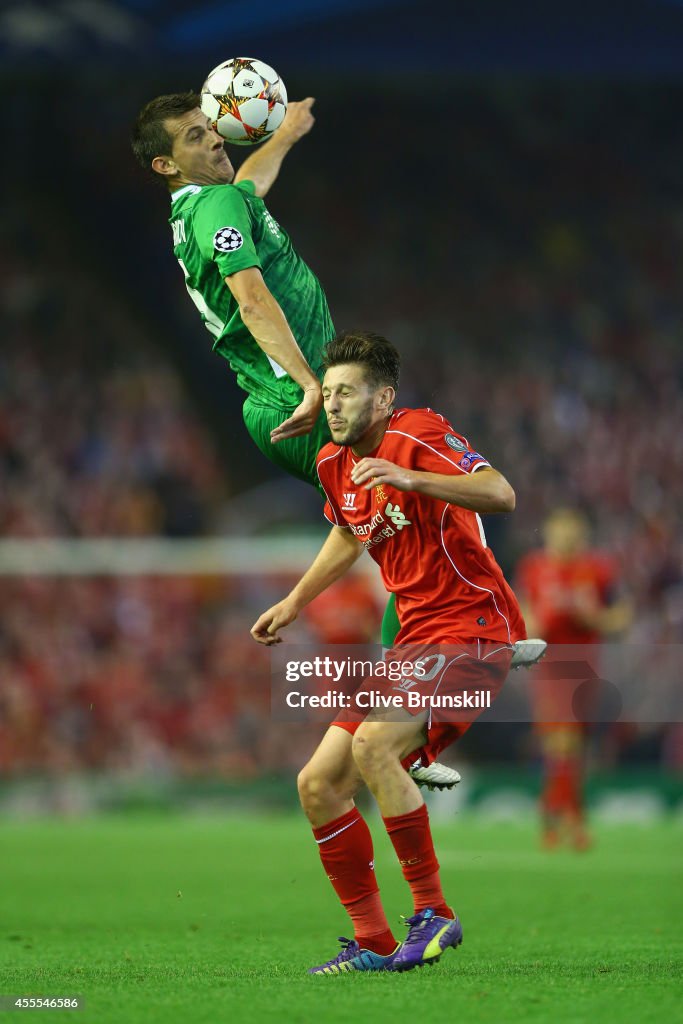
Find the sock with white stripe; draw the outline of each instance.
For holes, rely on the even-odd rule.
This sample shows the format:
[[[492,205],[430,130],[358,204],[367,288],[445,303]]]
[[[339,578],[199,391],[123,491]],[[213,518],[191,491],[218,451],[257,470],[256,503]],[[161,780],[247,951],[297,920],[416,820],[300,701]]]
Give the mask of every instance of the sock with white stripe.
[[[374,869],[374,856],[372,839],[368,826],[355,806],[351,811],[313,831],[323,866],[342,904],[349,915],[354,926],[355,937],[361,947],[383,955],[393,952],[397,944],[389,926],[382,904]]]

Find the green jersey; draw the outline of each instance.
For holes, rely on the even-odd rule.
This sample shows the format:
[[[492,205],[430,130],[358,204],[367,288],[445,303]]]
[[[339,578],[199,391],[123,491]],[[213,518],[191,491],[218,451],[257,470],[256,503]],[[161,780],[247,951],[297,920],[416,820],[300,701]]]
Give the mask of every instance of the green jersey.
[[[270,407],[290,410],[301,402],[301,389],[278,364],[263,353],[242,321],[237,304],[224,280],[228,275],[252,267],[260,268],[267,286],[280,305],[299,347],[314,373],[321,376],[322,348],[335,334],[324,293],[316,277],[295,251],[288,236],[269,213],[262,199],[256,196],[253,183],[245,180],[236,185],[224,184],[208,186],[188,185],[173,193],[170,222],[173,234],[174,252],[182,269],[188,291],[214,341],[213,348],[228,360],[240,386],[255,400]]]

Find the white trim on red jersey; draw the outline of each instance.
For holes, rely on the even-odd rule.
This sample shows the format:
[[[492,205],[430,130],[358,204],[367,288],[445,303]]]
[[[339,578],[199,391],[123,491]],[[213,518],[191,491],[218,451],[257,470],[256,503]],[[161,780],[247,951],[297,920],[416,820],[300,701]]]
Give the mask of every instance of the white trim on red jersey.
[[[472,657],[468,652],[463,652],[452,659],[444,666],[433,692],[432,696],[436,696],[440,686],[444,679],[449,668],[456,662],[466,657]],[[433,707],[430,701],[429,715],[427,722],[427,728],[432,729],[432,719]]]
[[[477,590],[490,594],[492,600],[497,613],[505,622],[508,636],[508,641],[512,644],[509,620],[499,609],[496,600],[494,592],[488,588],[480,586],[470,581],[461,573],[450,554],[445,544],[444,531],[444,520],[446,513],[451,506],[446,503],[441,519],[440,527],[441,545],[449,561],[460,578],[468,585]]]

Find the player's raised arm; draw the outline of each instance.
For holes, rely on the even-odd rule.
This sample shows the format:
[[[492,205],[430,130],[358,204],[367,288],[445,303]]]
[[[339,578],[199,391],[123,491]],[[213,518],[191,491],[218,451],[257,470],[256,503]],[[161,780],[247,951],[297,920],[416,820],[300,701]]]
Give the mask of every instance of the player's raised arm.
[[[351,476],[353,482],[367,489],[383,483],[403,491],[412,491],[482,514],[511,513],[515,507],[515,492],[503,475],[487,465],[475,472],[449,475],[413,470],[398,466],[384,459],[363,458],[354,466]]]
[[[276,179],[284,158],[295,143],[310,131],[314,123],[314,118],[311,109],[315,100],[311,96],[301,101],[290,103],[282,124],[272,137],[244,161],[236,174],[235,183],[246,179],[254,183],[256,194],[261,197],[265,196]]]
[[[355,562],[364,550],[362,545],[351,531],[341,527],[334,526],[311,566],[286,598],[262,614],[251,629],[251,635],[257,642],[269,646],[283,641],[278,632],[297,618],[299,611],[344,574]]]
[[[254,266],[225,277],[226,283],[238,304],[241,318],[256,342],[268,358],[284,370],[304,391],[303,399],[292,415],[272,432],[271,441],[275,442],[308,433],[314,427],[322,406],[322,398],[320,382],[309,366],[294,337],[280,306],[266,285],[260,270]]]

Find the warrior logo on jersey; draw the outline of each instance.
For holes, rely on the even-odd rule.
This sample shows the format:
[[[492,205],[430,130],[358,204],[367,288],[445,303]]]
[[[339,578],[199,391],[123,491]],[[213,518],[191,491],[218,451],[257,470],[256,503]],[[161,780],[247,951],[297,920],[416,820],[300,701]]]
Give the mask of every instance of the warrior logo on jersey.
[[[466,445],[458,438],[453,434],[449,433],[445,435],[445,441],[448,446],[452,449],[456,451],[466,451]]]
[[[215,234],[213,240],[214,248],[220,252],[224,252],[229,253],[238,250],[243,244],[243,237],[239,230],[234,227],[229,226],[219,229]]]

